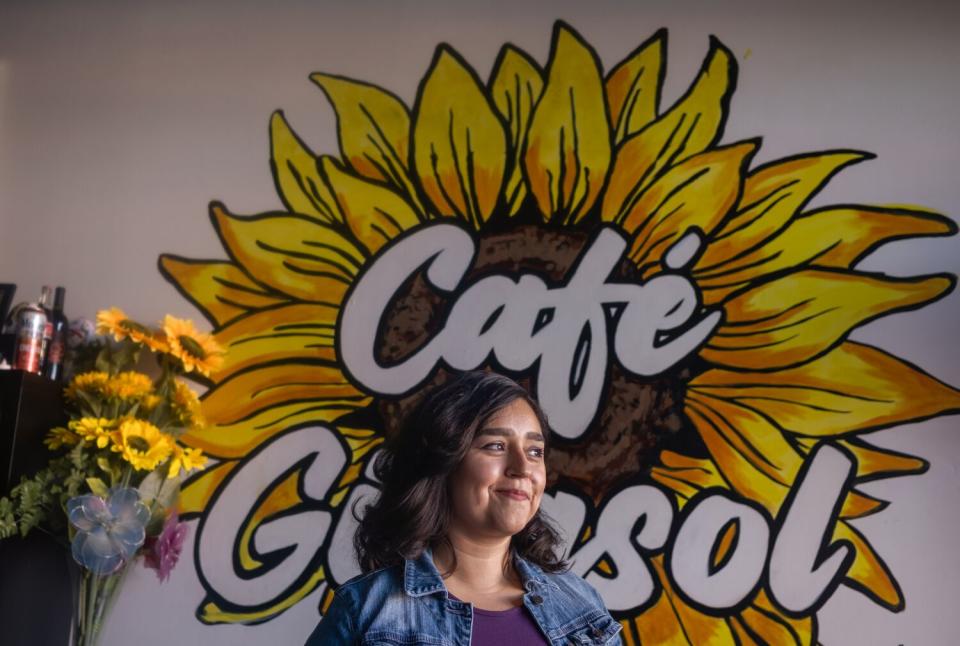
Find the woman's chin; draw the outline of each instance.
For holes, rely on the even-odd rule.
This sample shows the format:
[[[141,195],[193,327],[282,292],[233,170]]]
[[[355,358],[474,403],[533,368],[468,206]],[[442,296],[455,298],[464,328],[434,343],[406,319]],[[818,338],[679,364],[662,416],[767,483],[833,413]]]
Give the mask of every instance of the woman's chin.
[[[493,519],[490,525],[491,529],[496,533],[503,536],[512,536],[519,533],[525,527],[529,521],[529,517],[525,514],[511,514],[509,515],[502,515]]]

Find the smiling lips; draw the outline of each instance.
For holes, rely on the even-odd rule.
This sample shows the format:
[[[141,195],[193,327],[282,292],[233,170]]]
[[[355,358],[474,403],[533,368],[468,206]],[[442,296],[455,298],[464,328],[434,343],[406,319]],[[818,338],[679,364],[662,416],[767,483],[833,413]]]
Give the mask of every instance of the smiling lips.
[[[523,501],[529,500],[530,498],[529,494],[521,490],[513,489],[497,489],[496,492],[497,493],[508,498],[512,500]]]

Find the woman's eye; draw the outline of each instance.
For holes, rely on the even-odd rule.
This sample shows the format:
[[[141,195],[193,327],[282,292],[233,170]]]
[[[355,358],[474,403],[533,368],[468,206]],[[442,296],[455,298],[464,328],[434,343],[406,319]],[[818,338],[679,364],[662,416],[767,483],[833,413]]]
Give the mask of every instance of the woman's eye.
[[[493,442],[485,445],[482,447],[485,449],[497,451],[503,450],[504,444],[501,442]]]
[[[528,452],[532,457],[539,458],[544,458],[544,447],[531,447]]]

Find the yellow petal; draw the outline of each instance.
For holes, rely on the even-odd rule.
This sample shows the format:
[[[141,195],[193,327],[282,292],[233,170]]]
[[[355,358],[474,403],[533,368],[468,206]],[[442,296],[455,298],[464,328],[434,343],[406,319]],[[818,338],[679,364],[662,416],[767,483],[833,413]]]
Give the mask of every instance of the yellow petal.
[[[220,205],[212,205],[211,216],[223,244],[233,258],[248,274],[277,291],[292,297],[315,302],[339,303],[363,262],[364,254],[335,229],[305,217],[286,214],[269,214],[247,217],[238,217],[229,213]]]
[[[845,540],[850,542],[855,551],[855,557],[846,574],[845,584],[865,594],[877,603],[893,611],[901,611],[904,606],[903,597],[898,584],[883,561],[876,553],[864,537],[851,525],[844,521],[838,521],[833,536],[833,541]]]
[[[690,644],[717,646],[734,646],[737,642],[725,618],[708,615],[688,605],[674,591],[663,565],[663,555],[658,555],[649,560],[662,586],[662,590],[657,602],[635,619],[641,644],[674,644],[686,646]]]
[[[686,502],[704,489],[715,488],[729,489],[729,486],[719,473],[714,463],[710,459],[694,458],[666,450],[661,452],[660,457],[661,465],[655,466],[651,469],[651,478],[678,495],[678,505],[682,508]]]
[[[763,505],[773,517],[777,515],[802,466],[803,458],[785,439],[777,428],[750,411],[717,399],[699,397],[692,393],[687,396],[685,412],[696,428],[711,455],[715,468],[707,467],[705,471],[719,471],[725,481],[740,495]],[[861,492],[851,491],[845,496],[839,515],[844,518],[858,518],[881,511],[887,503]]]
[[[835,443],[853,454],[857,464],[856,479],[861,482],[894,476],[919,474],[928,470],[929,464],[926,460],[913,456],[874,446],[860,439],[840,440]],[[816,438],[802,438],[797,438],[799,449],[808,454],[820,440]]]
[[[766,416],[781,429],[799,435],[823,437],[878,429],[960,410],[960,392],[886,353],[865,345],[847,341],[827,354],[804,365],[775,372],[739,372],[716,369],[707,371],[690,380],[689,389],[732,401]]]
[[[618,150],[605,193],[601,214],[602,220],[616,222],[623,219],[646,188],[665,170],[696,154],[703,152],[718,140],[725,120],[727,107],[735,85],[736,63],[730,52],[713,37],[710,51],[693,86],[671,109],[638,133],[625,140]]]
[[[313,424],[331,424],[343,416],[358,411],[373,402],[371,397],[354,397],[338,399],[331,392],[327,392],[313,393],[314,398],[303,401],[280,402],[268,407],[257,408],[245,418],[210,425],[196,432],[191,430],[184,434],[184,441],[203,450],[205,454],[218,459],[236,459],[244,456],[261,444],[277,434],[295,427]]]
[[[409,201],[416,212],[422,216],[425,212],[419,201],[409,168],[409,145],[410,119],[408,109],[396,96],[381,88],[359,81],[321,73],[314,73],[310,77],[324,92],[337,113],[339,147],[343,158],[355,172],[364,177],[389,184]]]
[[[339,308],[334,306],[322,304],[290,304],[254,313],[240,319],[218,331],[215,338],[226,351],[223,368],[215,374],[217,382],[225,381],[241,371],[249,370],[257,366],[285,361],[298,360],[333,363],[336,359],[334,348],[335,329]]]
[[[568,223],[576,222],[593,206],[604,184],[611,157],[611,136],[602,84],[599,60],[593,51],[570,27],[558,22],[555,28],[546,86],[531,121],[524,159],[524,165],[532,194],[544,219]]]
[[[508,159],[506,133],[476,75],[453,50],[446,46],[440,46],[418,96],[415,111],[414,140],[414,165],[424,191],[441,215],[461,217],[477,228],[490,217],[498,201]]]
[[[754,288],[724,303],[725,321],[700,352],[700,356],[716,365],[741,369],[762,370],[780,369],[806,362],[831,348],[856,327],[887,313],[916,307],[939,298],[953,287],[950,277],[910,279],[881,278],[864,274],[811,269],[798,271]]]
[[[746,628],[740,616],[734,615],[728,618],[729,623],[735,635],[737,646],[764,646],[771,642],[758,642],[754,637]]]
[[[239,463],[234,460],[224,460],[191,477],[182,485],[178,501],[178,511],[184,521],[203,512],[214,494],[224,480]]]
[[[839,152],[809,154],[769,163],[753,171],[746,179],[736,214],[728,220],[715,236],[697,265],[705,267],[715,264],[719,261],[752,249],[780,231],[829,180],[842,169],[872,156],[865,153],[843,151]]]
[[[840,517],[846,519],[853,519],[862,518],[883,511],[889,504],[889,502],[872,496],[861,491],[855,490],[851,490],[845,498],[839,513]]]
[[[810,646],[814,643],[814,619],[810,617],[794,618],[783,615],[770,601],[765,592],[761,589],[751,604],[741,612],[740,618],[758,639],[760,644]]]
[[[705,443],[719,469],[730,483],[731,487],[743,496],[762,505],[773,515],[777,513],[788,492],[789,487],[765,475],[761,464],[762,460],[751,462],[753,453],[731,440],[731,436],[735,437],[736,430],[729,427],[724,419],[709,409],[688,400],[685,411]],[[725,427],[726,433],[720,430]]]
[[[735,203],[740,190],[741,174],[756,149],[756,143],[749,142],[721,148],[697,155],[671,169],[645,191],[626,216],[621,225],[622,229],[633,236],[628,255],[642,271],[655,265],[670,246],[692,228],[696,228],[707,235],[717,227]]]
[[[224,607],[210,597],[205,597],[197,613],[198,619],[206,624],[255,624],[270,620],[298,603],[315,590],[323,581],[325,577],[324,567],[320,567],[310,575],[306,582],[272,605],[253,609],[243,606],[238,610],[232,605]]]
[[[279,295],[271,293],[262,286],[256,283],[242,270],[230,262],[191,260],[164,253],[159,260],[160,271],[183,295],[202,311],[205,317],[215,326],[221,326],[250,311],[274,306],[284,301]]]
[[[207,428],[187,432],[185,442],[215,457],[240,457],[275,433],[293,426],[293,420],[329,421],[369,403],[369,398],[350,383],[336,366],[301,360],[279,363],[241,373],[217,386],[205,395],[202,401],[202,411],[208,423]]]
[[[733,292],[764,276],[810,263],[817,266],[847,268],[853,266],[863,257],[887,241],[911,237],[952,235],[958,229],[953,222],[937,214],[918,210],[859,207],[829,207],[800,216],[793,220],[787,228],[755,250],[733,256],[712,267],[701,259],[694,269],[694,277],[701,289],[705,304],[714,304]],[[704,255],[711,253],[709,246]]]
[[[319,175],[317,158],[292,130],[286,121],[282,111],[277,111],[272,115],[270,127],[271,149],[271,166],[279,195],[285,206],[290,212],[313,217],[324,223],[332,223],[342,220],[329,189]]]
[[[666,29],[660,29],[612,70],[605,81],[605,90],[610,112],[610,121],[613,127],[615,145],[642,129],[656,118],[664,72],[664,50],[667,34]]]
[[[527,194],[527,190],[522,171],[522,155],[527,139],[527,133],[533,111],[543,89],[542,73],[538,65],[523,51],[508,45],[502,49],[495,65],[490,86],[490,92],[496,107],[507,124],[509,135],[509,145],[512,167],[504,189],[509,215],[515,215]]]
[[[417,226],[420,222],[416,212],[406,200],[389,188],[353,176],[332,159],[324,159],[321,165],[321,169],[337,199],[340,211],[355,238],[372,254],[385,244],[405,231]]]
[[[686,404],[695,415],[691,418],[711,452],[713,459],[724,471],[734,471],[733,464],[747,464],[780,485],[788,487],[792,485],[803,462],[803,456],[794,448],[781,431],[766,419],[754,411],[725,400],[707,396],[697,391],[690,391],[686,399]],[[728,453],[736,453],[738,457],[732,460]]]

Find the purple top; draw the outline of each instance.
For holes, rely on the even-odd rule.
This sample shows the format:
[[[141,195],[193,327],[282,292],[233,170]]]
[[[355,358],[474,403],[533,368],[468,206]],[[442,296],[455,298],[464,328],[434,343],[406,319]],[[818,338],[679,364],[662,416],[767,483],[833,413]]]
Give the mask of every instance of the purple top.
[[[533,618],[524,606],[519,606],[508,610],[496,611],[473,608],[473,617],[471,646],[500,646],[504,644],[510,644],[518,646],[550,646],[548,642],[540,631]]]

